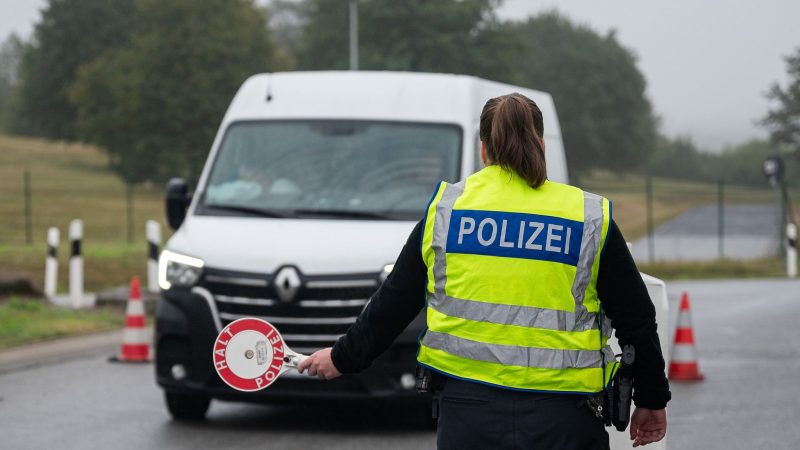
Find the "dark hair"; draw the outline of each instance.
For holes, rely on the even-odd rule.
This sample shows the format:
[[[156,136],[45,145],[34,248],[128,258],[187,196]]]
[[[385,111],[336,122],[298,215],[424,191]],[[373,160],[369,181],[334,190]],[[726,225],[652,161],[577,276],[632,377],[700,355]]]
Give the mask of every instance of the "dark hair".
[[[531,186],[535,188],[543,184],[547,176],[543,139],[543,118],[541,110],[534,101],[518,93],[513,93],[491,99],[486,102],[480,117],[480,139],[485,144],[488,158],[494,163],[504,168],[512,170],[524,179]]]

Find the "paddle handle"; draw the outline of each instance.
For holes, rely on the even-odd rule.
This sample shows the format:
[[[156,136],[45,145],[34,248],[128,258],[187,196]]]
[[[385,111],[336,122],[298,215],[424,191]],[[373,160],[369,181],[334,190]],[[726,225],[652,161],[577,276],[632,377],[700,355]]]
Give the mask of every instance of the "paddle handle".
[[[296,369],[304,360],[309,357],[306,355],[300,354],[293,351],[285,346],[284,367],[289,368]]]

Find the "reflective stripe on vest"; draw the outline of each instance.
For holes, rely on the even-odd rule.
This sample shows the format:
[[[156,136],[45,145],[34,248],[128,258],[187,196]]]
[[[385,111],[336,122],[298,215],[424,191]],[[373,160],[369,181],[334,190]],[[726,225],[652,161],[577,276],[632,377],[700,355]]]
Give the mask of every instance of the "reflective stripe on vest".
[[[423,228],[423,255],[428,266],[428,329],[421,341],[418,362],[453,375],[513,388],[575,392],[596,392],[601,390],[613,369],[614,357],[606,342],[612,331],[607,319],[599,323],[599,301],[596,295],[596,276],[600,252],[608,229],[610,206],[602,197],[567,186],[548,182],[545,193],[530,189],[522,180],[495,166],[491,166],[458,184],[441,184],[429,207]],[[557,206],[568,214],[553,209],[534,207],[520,210],[520,201],[532,205],[542,204],[543,195],[555,195],[569,204]],[[534,283],[529,297],[525,291],[525,281],[518,273],[538,274],[540,283]],[[502,211],[468,208],[471,199],[473,204],[508,206]],[[504,189],[516,189],[507,205],[503,205]],[[496,284],[488,287],[473,285],[481,278],[474,275],[486,272],[481,284]],[[497,185],[502,180],[514,187],[508,188]],[[509,289],[497,277],[510,280]],[[570,206],[582,207],[582,211],[569,211]],[[479,198],[484,194],[498,198]]]

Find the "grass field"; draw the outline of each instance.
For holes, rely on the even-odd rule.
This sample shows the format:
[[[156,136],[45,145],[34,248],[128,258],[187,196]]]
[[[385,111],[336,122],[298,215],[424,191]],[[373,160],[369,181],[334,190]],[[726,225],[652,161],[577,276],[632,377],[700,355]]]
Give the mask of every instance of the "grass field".
[[[132,275],[144,276],[146,272],[146,247],[144,225],[148,218],[162,222],[162,233],[169,235],[169,228],[164,225],[164,209],[163,190],[161,186],[141,185],[134,188],[133,217],[133,243],[127,243],[126,189],[122,180],[107,169],[107,159],[103,153],[93,147],[34,139],[0,136],[0,270],[9,269],[27,272],[35,282],[41,283],[43,277],[47,228],[54,226],[60,229],[59,270],[60,291],[66,291],[69,248],[68,227],[71,219],[80,218],[84,223],[83,252],[85,256],[86,289],[93,290],[126,283]],[[23,185],[25,171],[30,172],[33,245],[26,245]]]
[[[87,242],[116,243],[124,242],[126,238],[126,189],[122,180],[107,169],[107,157],[94,147],[33,139],[14,138],[0,135],[0,243],[8,245],[25,244],[24,198],[23,194],[24,172],[29,171],[31,180],[33,237],[36,242],[44,240],[48,227],[55,226],[61,230],[63,243],[70,219],[78,218],[83,219]],[[134,188],[134,239],[143,239],[145,219],[161,220],[164,214],[162,186],[139,185]]]
[[[134,201],[134,242],[127,243],[125,187],[121,180],[107,169],[107,158],[100,150],[89,146],[0,135],[0,270],[25,271],[36,282],[41,284],[46,252],[46,229],[55,225],[61,230],[59,291],[66,291],[69,245],[67,232],[70,219],[79,218],[84,221],[84,244],[86,289],[92,291],[127,283],[132,275],[144,276],[146,272],[146,244],[144,234],[145,220],[152,219],[160,221],[166,238],[171,231],[164,223],[163,186],[141,185],[136,187]],[[585,189],[605,195],[613,201],[615,219],[628,240],[632,241],[646,233],[645,179],[637,175],[620,176],[606,172],[600,172],[584,178],[582,185]],[[654,216],[656,224],[662,223],[696,206],[715,203],[717,198],[717,184],[686,182],[660,178],[653,178]],[[691,273],[723,274],[764,273],[763,264],[719,262],[699,264]],[[726,203],[775,202],[775,192],[767,188],[757,189],[726,186]],[[25,244],[23,180],[25,171],[30,172],[32,191],[33,245]],[[655,275],[683,276],[683,265],[655,264],[650,271]]]
[[[0,349],[15,345],[70,335],[82,334],[113,329],[121,327],[124,322],[124,317],[121,311],[109,309],[86,311],[69,310],[48,305],[43,300],[33,299],[12,298],[8,300],[0,302]]]

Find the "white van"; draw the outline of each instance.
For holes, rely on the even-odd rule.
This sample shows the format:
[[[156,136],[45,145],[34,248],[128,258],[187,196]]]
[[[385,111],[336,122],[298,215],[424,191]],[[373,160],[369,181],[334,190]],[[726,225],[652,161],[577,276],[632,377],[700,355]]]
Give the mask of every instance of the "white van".
[[[277,326],[291,349],[307,354],[331,345],[351,325],[390,269],[439,180],[459,181],[480,168],[478,127],[480,113],[487,99],[517,91],[533,99],[543,110],[549,179],[568,182],[560,128],[553,101],[547,93],[467,76],[394,72],[347,71],[343,72],[297,72],[254,75],[241,86],[225,115],[192,198],[184,181],[174,178],[167,186],[168,220],[175,231],[160,259],[160,278],[163,300],[158,303],[156,331],[157,381],[164,388],[169,409],[176,418],[203,417],[210,398],[247,401],[349,397],[418,399],[413,383],[417,338],[425,322],[421,315],[371,368],[359,375],[323,382],[307,377],[282,377],[266,391],[242,394],[226,386],[215,373],[211,359],[213,338],[227,323],[245,316],[262,317]]]
[[[304,397],[377,397],[419,399],[413,385],[417,339],[425,321],[420,315],[389,350],[364,373],[324,383],[307,377],[283,377],[264,392],[244,394],[227,387],[216,375],[211,360],[213,338],[229,322],[245,316],[263,317],[278,327],[290,348],[307,354],[330,345],[349,328],[388,272],[440,179],[455,182],[480,169],[478,129],[479,115],[487,99],[517,91],[535,100],[544,113],[549,178],[566,183],[567,173],[559,125],[552,99],[547,93],[460,75],[349,71],[260,74],[249,78],[238,91],[224,117],[191,201],[185,181],[174,178],[167,186],[168,221],[176,230],[161,257],[160,276],[162,300],[158,305],[156,328],[157,381],[165,390],[168,407],[175,417],[203,416],[210,398],[249,401],[265,401]]]

